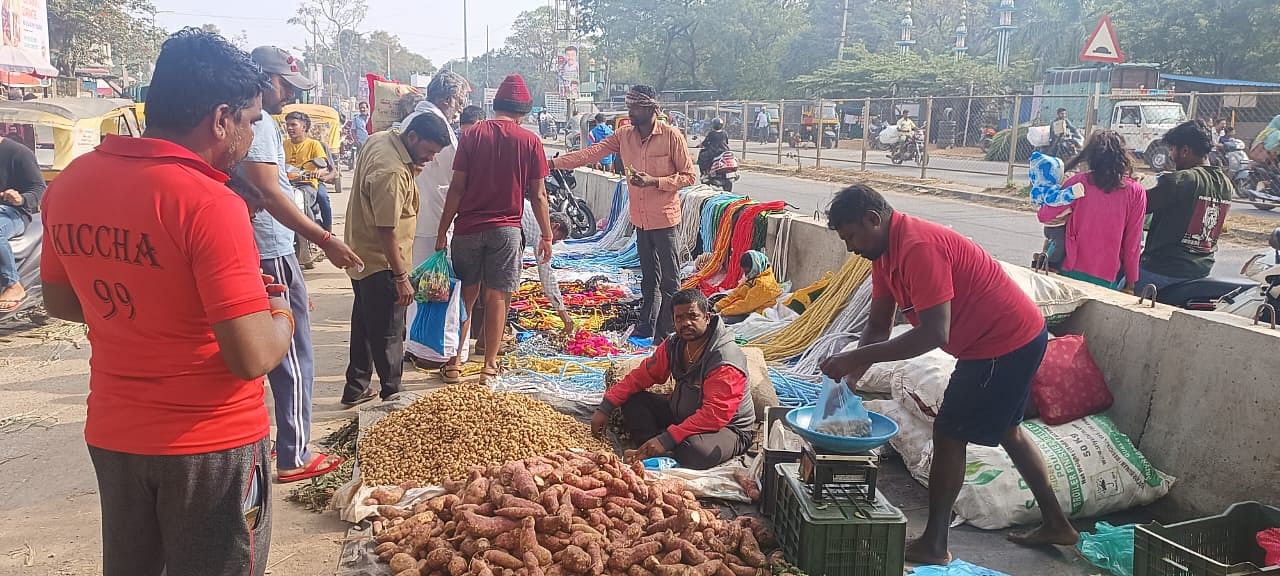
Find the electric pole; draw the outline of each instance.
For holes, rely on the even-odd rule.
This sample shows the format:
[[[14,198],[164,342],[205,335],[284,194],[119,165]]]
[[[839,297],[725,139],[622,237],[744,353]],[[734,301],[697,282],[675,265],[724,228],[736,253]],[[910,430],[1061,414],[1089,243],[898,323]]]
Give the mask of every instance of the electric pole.
[[[841,32],[837,56],[837,60],[842,60],[847,38],[847,24],[849,5],[849,0],[844,0]]]
[[[463,12],[463,33],[464,55],[464,76],[470,79],[468,42],[467,37],[467,0],[462,0]]]

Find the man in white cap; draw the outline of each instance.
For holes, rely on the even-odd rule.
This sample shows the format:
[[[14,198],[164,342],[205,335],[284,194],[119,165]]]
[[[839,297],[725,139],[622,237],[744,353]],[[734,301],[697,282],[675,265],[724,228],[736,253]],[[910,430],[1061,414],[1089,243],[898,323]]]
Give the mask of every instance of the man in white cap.
[[[447,191],[453,175],[453,163],[457,142],[456,135],[451,134],[451,144],[435,156],[416,177],[420,198],[420,205],[413,247],[411,265],[415,268],[434,254],[437,241],[437,231],[444,208]],[[414,111],[401,122],[406,127],[418,114],[432,114],[451,124],[467,104],[470,88],[465,78],[449,70],[442,70],[431,79],[426,90],[426,98],[417,104]],[[406,358],[420,369],[437,369],[444,365],[454,354],[445,355],[448,351],[436,351],[421,343],[408,339],[405,344]],[[416,305],[409,305],[406,324],[412,327],[416,311]],[[461,353],[465,362],[467,355],[464,349]]]
[[[270,85],[264,88],[262,98],[263,118],[253,125],[254,139],[239,169],[242,178],[261,192],[263,206],[252,218],[262,271],[287,287],[286,293],[296,324],[292,345],[281,364],[268,374],[275,408],[277,469],[280,482],[293,482],[319,476],[341,465],[341,458],[310,452],[308,446],[311,422],[311,400],[315,373],[309,321],[309,299],[301,268],[295,255],[294,234],[299,234],[323,250],[331,262],[342,268],[363,266],[361,260],[342,240],[324,229],[300,211],[294,202],[293,189],[289,181],[282,132],[272,115],[280,114],[284,105],[295,100],[297,95],[314,87],[315,82],[301,74],[296,60],[286,51],[274,46],[261,46],[252,51],[251,58],[270,77]]]

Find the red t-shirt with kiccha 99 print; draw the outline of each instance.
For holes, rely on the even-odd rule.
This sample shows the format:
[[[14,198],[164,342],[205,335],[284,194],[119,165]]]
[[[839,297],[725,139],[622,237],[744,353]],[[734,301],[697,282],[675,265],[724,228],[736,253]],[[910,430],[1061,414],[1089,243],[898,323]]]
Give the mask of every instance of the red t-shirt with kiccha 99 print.
[[[873,265],[873,299],[892,297],[911,325],[918,325],[918,313],[950,301],[951,319],[949,341],[941,349],[961,360],[982,360],[995,359],[1027,345],[1045,330],[1045,323],[1038,306],[1004,270],[1000,263],[973,241],[950,228],[925,220],[894,212],[891,217],[889,231],[889,248]]]
[[[228,370],[212,330],[213,324],[269,309],[252,230],[244,202],[224,185],[228,177],[185,148],[164,140],[108,136],[97,149],[73,161],[48,188],[42,206],[44,232],[41,274],[44,283],[71,285],[83,309],[91,350],[86,440],[89,446],[140,455],[178,455],[217,452],[261,440],[270,431],[261,378],[241,381]]]

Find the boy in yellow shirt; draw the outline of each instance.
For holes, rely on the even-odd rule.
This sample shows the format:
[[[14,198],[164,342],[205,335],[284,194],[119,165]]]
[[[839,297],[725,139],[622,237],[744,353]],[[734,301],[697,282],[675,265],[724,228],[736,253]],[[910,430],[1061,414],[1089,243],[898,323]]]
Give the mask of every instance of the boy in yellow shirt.
[[[328,155],[320,142],[309,135],[311,120],[307,114],[300,112],[292,112],[285,116],[285,131],[288,138],[284,141],[284,146],[290,181],[296,185],[303,183],[310,185],[315,192],[321,213],[322,227],[329,232],[332,227],[332,212],[327,193],[321,186],[320,180],[329,174],[329,168],[321,168],[316,164],[315,159],[324,159],[327,167]]]

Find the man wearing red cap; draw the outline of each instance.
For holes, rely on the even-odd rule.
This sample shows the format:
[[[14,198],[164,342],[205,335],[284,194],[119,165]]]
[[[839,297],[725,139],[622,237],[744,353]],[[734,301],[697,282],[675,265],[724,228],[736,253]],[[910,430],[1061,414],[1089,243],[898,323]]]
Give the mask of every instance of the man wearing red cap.
[[[512,74],[503,79],[493,102],[494,118],[480,122],[463,134],[459,141],[453,165],[453,173],[437,235],[436,251],[446,249],[448,228],[453,225],[452,263],[462,285],[464,302],[469,316],[483,288],[484,316],[482,320],[485,357],[482,373],[486,380],[497,376],[497,358],[512,293],[518,288],[523,244],[521,224],[526,196],[535,213],[541,236],[534,251],[541,264],[550,260],[553,239],[543,179],[549,174],[544,148],[538,136],[520,125],[532,107],[532,98],[521,76]],[[457,382],[461,358],[455,357],[442,370],[445,383]],[[464,339],[472,324],[469,317],[464,324]]]

